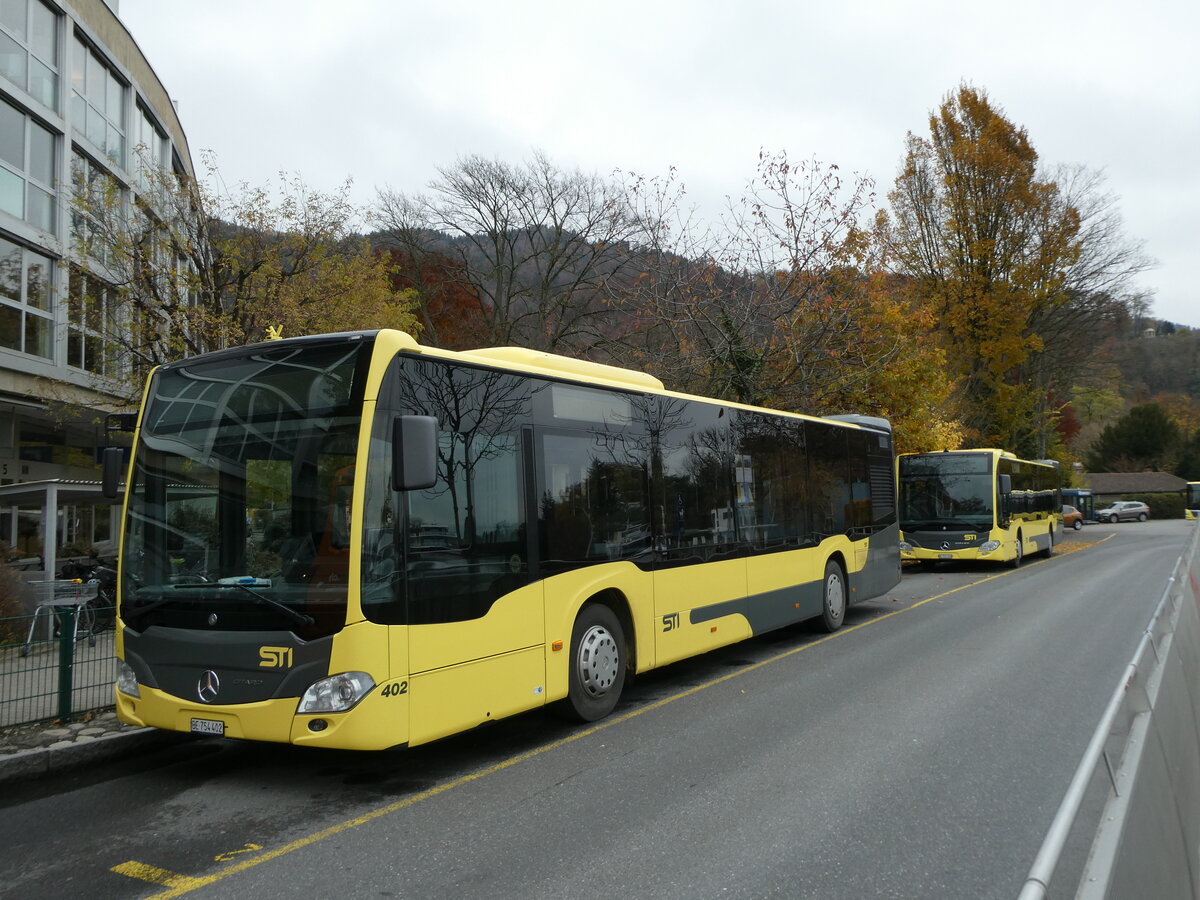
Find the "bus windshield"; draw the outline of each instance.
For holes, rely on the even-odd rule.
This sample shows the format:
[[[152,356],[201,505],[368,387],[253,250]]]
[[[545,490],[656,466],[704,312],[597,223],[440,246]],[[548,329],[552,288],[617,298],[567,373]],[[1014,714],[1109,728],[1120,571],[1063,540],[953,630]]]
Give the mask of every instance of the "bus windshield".
[[[899,462],[899,516],[902,530],[958,528],[979,530],[990,529],[993,525],[993,477],[988,454],[954,454],[902,456]]]
[[[135,456],[124,539],[122,620],[138,633],[154,625],[228,631],[289,630],[306,639],[335,632],[345,624],[354,461],[361,420],[361,384],[372,341],[360,339],[260,348],[163,366],[150,385]]]

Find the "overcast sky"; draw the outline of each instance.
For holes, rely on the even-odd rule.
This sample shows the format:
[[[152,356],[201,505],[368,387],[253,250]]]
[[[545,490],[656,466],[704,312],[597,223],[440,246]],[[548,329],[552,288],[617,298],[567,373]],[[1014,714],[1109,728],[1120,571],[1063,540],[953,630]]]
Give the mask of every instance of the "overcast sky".
[[[1176,0],[975,3],[962,0],[727,1],[723,2],[497,0],[120,0],[120,15],[174,99],[194,156],[211,149],[226,183],[266,184],[284,170],[323,190],[353,178],[355,201],[367,205],[381,186],[417,193],[445,166],[470,153],[519,164],[537,147],[558,165],[606,175],[616,169],[660,176],[675,166],[693,201],[715,218],[724,196],[739,196],[761,150],[785,150],[793,160],[813,158],[874,179],[881,204],[899,169],[907,131],[928,135],[928,114],[963,80],[984,90],[1029,137],[1045,163],[1077,163],[1102,172],[1119,202],[1126,233],[1160,263],[1138,283],[1154,296],[1154,315],[1200,327],[1200,292],[1196,288],[1200,217],[1200,1]]]

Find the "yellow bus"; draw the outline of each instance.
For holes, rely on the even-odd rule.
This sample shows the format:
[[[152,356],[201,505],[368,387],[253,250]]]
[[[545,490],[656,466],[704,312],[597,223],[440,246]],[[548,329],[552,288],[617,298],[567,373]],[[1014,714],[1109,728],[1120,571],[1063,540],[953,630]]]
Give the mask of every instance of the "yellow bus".
[[[125,723],[235,738],[354,749],[416,745],[551,703],[584,722],[608,715],[630,676],[805,619],[836,631],[849,605],[887,592],[900,577],[892,435],[886,420],[867,417],[813,418],[674,393],[644,373],[517,348],[452,352],[422,346],[406,333],[382,330],[275,341],[172,362],[150,374],[140,414],[119,424],[135,430],[120,546],[117,711]]]
[[[1185,505],[1185,518],[1190,519],[1196,519],[1200,512],[1200,481],[1188,482],[1187,489],[1187,501]]]
[[[900,522],[902,558],[932,567],[939,561],[998,561],[1018,568],[1027,554],[1036,553],[1053,554],[1055,542],[1061,538],[1060,469],[1054,460],[1021,460],[1010,452],[995,448],[898,455],[898,513]]]

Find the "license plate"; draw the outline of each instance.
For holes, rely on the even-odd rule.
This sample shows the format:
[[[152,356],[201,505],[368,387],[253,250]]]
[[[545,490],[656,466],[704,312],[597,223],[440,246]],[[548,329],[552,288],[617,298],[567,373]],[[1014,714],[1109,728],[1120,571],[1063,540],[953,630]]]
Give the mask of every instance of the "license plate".
[[[953,554],[947,553],[939,553],[937,558],[944,559],[954,559]]]
[[[224,736],[225,726],[224,721],[192,718],[190,731],[193,733],[220,736]]]

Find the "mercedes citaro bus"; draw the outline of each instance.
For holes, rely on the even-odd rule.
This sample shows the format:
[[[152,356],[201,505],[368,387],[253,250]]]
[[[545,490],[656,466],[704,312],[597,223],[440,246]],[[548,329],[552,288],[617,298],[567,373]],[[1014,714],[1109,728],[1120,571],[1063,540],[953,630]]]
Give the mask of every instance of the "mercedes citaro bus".
[[[629,676],[808,618],[836,631],[850,605],[890,590],[900,573],[892,436],[887,421],[871,417],[817,418],[674,393],[644,373],[517,348],[453,352],[422,346],[406,333],[382,330],[271,341],[168,363],[151,372],[134,429],[120,548],[117,711],[124,722],[236,738],[355,749],[416,745],[549,703],[584,721],[609,714]]]
[[[902,557],[930,567],[940,561],[996,561],[1019,567],[1025,556],[1035,553],[1051,555],[1061,534],[1060,470],[1056,461],[1019,459],[1011,452],[995,449],[975,449],[899,455],[898,460],[898,501]]]

